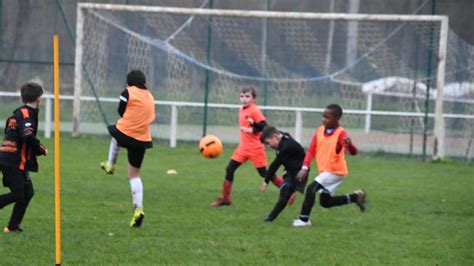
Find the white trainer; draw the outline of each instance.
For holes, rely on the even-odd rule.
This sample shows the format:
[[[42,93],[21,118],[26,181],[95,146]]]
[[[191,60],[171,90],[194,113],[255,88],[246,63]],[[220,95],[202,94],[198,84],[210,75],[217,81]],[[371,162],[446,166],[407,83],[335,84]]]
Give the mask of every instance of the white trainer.
[[[292,226],[295,227],[301,227],[310,226],[312,225],[310,220],[306,221],[308,222],[303,221],[300,219],[297,219],[293,220]]]

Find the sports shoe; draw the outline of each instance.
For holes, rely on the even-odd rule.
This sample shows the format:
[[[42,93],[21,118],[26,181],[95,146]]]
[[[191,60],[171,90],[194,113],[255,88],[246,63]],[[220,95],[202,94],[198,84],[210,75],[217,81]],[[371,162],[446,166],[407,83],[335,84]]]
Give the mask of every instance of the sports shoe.
[[[130,223],[130,226],[133,227],[137,228],[141,226],[142,223],[145,216],[144,212],[142,208],[136,208],[134,212],[134,214]]]
[[[3,232],[6,233],[20,233],[24,231],[20,228],[15,229],[17,230],[11,230],[7,227],[4,227]]]
[[[310,226],[312,225],[310,220],[309,220],[306,222],[305,222],[300,219],[297,219],[293,220],[292,226],[295,227],[303,227]]]
[[[355,191],[354,192],[355,195],[356,193],[357,197],[355,202],[358,207],[359,207],[361,212],[364,212],[366,209],[365,203],[366,203],[365,199],[366,197],[366,193],[364,189],[360,189]]]
[[[267,218],[263,221],[266,222],[272,222],[274,219],[271,217],[270,216],[266,217]]]
[[[221,198],[218,198],[218,199],[212,202],[211,205],[213,207],[219,207],[227,205],[231,205],[231,201],[229,200],[225,200]]]
[[[107,161],[103,162],[101,162],[100,165],[103,170],[108,174],[112,175],[114,173],[115,169],[115,165],[110,163]]]
[[[294,203],[296,197],[296,193],[294,191],[290,196],[290,198],[288,200],[288,204],[291,205]]]

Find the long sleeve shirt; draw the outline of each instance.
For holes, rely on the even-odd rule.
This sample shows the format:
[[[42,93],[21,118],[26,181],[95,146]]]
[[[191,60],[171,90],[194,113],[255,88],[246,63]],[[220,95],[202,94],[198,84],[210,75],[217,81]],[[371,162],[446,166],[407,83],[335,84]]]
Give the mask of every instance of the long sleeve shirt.
[[[306,155],[303,164],[303,169],[308,169],[310,165],[312,160],[315,158],[317,147],[318,140],[317,138],[317,134],[315,133],[312,138],[310,145],[306,153]],[[338,142],[336,146],[336,153],[337,153],[341,152],[342,148],[344,148],[352,155],[356,155],[358,151],[356,146],[352,144],[352,145],[348,146],[345,142],[344,139],[348,137],[348,133],[344,130],[345,131],[342,131],[338,138]],[[325,131],[324,135],[327,136],[333,135],[332,134],[336,131],[337,126],[336,128],[330,129],[325,129]]]
[[[25,105],[24,105],[14,111],[12,115],[7,119],[4,132],[4,139],[0,146],[0,165],[15,167],[22,171],[28,171],[37,172],[38,170],[37,156],[45,154],[45,148],[36,137],[38,126],[38,109]]]
[[[296,176],[299,170],[301,169],[305,155],[304,148],[297,142],[287,133],[282,132],[282,138],[276,150],[277,156],[271,164],[268,170],[266,175],[265,182],[268,183],[273,177],[280,166],[283,165],[285,168],[286,173],[285,180],[288,184],[293,185],[299,188],[300,187],[296,179]],[[302,184],[303,188],[304,190],[304,184]]]

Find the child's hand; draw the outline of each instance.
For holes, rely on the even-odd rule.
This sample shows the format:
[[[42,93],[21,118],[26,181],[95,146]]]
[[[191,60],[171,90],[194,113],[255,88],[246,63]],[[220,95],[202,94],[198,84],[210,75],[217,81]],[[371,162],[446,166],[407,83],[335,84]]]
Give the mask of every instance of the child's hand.
[[[251,126],[252,125],[254,124],[254,120],[251,118],[247,118],[247,120]]]
[[[349,147],[350,146],[352,146],[352,142],[350,138],[348,137],[347,136],[344,140],[345,144]]]
[[[40,144],[39,151],[40,149],[40,154],[42,154],[46,156],[48,154],[48,150],[47,149],[43,144]]]
[[[246,133],[253,133],[253,128],[249,127],[245,127],[241,126],[240,129],[241,132]]]
[[[297,178],[298,181],[302,182],[306,179],[308,171],[303,169],[301,169],[298,173],[296,178]]]
[[[268,186],[268,183],[264,182],[263,181],[260,188],[261,192],[265,192]]]

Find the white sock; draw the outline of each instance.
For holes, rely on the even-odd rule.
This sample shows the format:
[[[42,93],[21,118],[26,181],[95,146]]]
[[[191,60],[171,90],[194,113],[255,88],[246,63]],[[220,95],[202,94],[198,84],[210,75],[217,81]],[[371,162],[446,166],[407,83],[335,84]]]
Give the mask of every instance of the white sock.
[[[108,161],[111,164],[116,164],[118,156],[118,154],[120,147],[119,147],[117,142],[115,138],[112,138],[110,144],[109,148]]]
[[[129,180],[131,188],[133,203],[133,207],[136,208],[143,208],[143,185],[140,177],[138,176],[139,177],[132,178]]]

